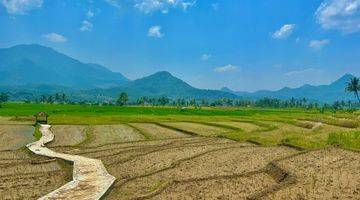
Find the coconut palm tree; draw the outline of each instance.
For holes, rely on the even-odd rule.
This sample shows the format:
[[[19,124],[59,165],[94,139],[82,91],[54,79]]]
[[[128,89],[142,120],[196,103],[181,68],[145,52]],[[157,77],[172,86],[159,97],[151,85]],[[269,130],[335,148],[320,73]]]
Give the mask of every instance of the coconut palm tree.
[[[356,77],[352,77],[348,83],[347,81],[347,85],[345,89],[348,92],[353,92],[357,98],[360,104],[360,99],[359,95],[360,89],[360,79]]]

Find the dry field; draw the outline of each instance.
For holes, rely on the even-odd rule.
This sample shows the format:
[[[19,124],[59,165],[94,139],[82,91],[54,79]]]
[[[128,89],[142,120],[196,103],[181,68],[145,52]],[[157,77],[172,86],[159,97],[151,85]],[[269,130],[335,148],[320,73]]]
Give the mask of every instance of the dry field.
[[[53,142],[49,145],[50,147],[63,146],[74,146],[83,142],[86,138],[86,132],[88,128],[88,126],[67,125],[56,125],[51,127],[51,129],[55,137]]]
[[[132,123],[131,125],[135,128],[139,130],[150,139],[158,139],[173,138],[177,138],[186,137],[189,136],[179,131],[173,130],[159,126],[159,125],[151,123]]]
[[[88,136],[87,140],[83,143],[83,146],[96,146],[103,145],[111,143],[127,142],[134,141],[144,140],[144,136],[137,130],[129,126],[124,124],[119,124],[121,125],[101,125],[89,126],[88,129]]]
[[[12,151],[0,151],[0,199],[36,199],[43,195],[48,193],[60,186],[71,180],[71,167],[66,165],[60,161],[43,157],[34,156],[28,150],[16,150]]]
[[[232,131],[225,128],[223,128],[202,124],[190,122],[171,122],[167,123],[162,123],[160,124],[169,127],[171,127],[177,129],[181,131],[186,131],[184,132],[192,133],[203,136],[215,136],[220,133],[225,133],[230,131]]]
[[[213,137],[223,134],[227,134],[238,130],[245,134],[253,134],[257,137],[269,137],[277,141],[279,134],[289,134],[293,132],[310,137],[320,137],[320,134],[327,131],[348,128],[310,121],[301,121],[297,124],[290,124],[282,122],[273,122],[274,126],[269,128],[249,122],[228,121],[203,124],[188,122],[170,122],[157,124],[147,123],[138,123],[110,125],[73,126],[61,125],[52,127],[56,139],[50,146],[53,150],[102,160],[109,173],[117,178],[116,182],[105,198],[110,200],[119,199],[222,199],[360,199],[360,154],[355,152],[333,147],[315,150],[303,151],[290,147],[275,145],[266,147],[247,142],[238,142],[220,137]],[[71,166],[58,160],[35,156],[26,150],[21,149],[9,151],[0,151],[0,199],[35,199],[59,187],[71,179]],[[11,132],[22,132],[17,129]]]
[[[26,125],[0,125],[0,151],[9,150],[15,150],[20,148],[31,142],[35,141],[35,139],[33,136],[34,131],[34,127]]]

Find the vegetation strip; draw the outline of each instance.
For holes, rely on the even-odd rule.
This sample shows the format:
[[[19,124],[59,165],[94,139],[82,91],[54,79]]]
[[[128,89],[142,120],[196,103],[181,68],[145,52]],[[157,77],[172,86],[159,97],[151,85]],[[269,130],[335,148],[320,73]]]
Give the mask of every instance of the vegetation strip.
[[[194,132],[192,132],[178,128],[168,125],[161,123],[155,122],[154,124],[158,125],[162,127],[177,131],[181,132],[185,134],[187,134],[191,136],[195,136],[202,137],[202,136]]]
[[[35,154],[50,157],[63,159],[64,160],[73,163],[73,180],[65,185],[39,199],[92,199],[96,200],[102,198],[104,195],[113,184],[116,178],[109,174],[100,160],[92,159],[79,156],[75,155],[64,154],[55,152],[43,146],[47,143],[51,142],[54,138],[54,136],[50,130],[50,125],[41,125],[40,129],[39,129],[42,134],[42,136],[38,141],[28,144],[27,148]]]

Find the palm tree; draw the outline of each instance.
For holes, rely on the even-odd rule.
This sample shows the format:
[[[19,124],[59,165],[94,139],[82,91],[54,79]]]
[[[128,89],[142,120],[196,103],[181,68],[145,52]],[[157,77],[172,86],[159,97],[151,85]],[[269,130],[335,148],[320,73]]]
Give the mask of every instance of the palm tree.
[[[353,92],[357,98],[360,104],[360,99],[359,95],[360,89],[360,79],[356,77],[352,77],[348,83],[347,81],[347,85],[345,89],[348,92]]]

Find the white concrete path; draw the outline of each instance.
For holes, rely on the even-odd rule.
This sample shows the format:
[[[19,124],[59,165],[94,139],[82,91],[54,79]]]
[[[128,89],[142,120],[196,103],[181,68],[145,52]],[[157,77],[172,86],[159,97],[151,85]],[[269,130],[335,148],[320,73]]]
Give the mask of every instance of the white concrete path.
[[[40,130],[42,134],[41,139],[35,142],[28,144],[26,147],[36,154],[49,157],[58,158],[68,161],[73,162],[73,180],[69,182],[63,186],[52,192],[40,198],[40,200],[51,199],[56,199],[97,200],[104,196],[104,195],[112,185],[116,178],[109,174],[101,161],[96,159],[86,158],[81,156],[58,153],[51,150],[45,147],[45,144],[52,141],[54,139],[54,135],[50,130],[50,125],[41,125]]]

